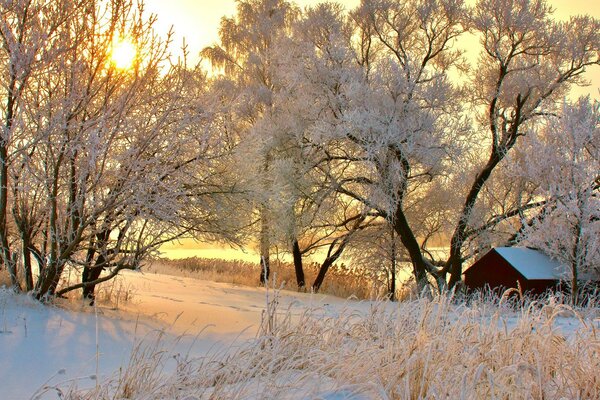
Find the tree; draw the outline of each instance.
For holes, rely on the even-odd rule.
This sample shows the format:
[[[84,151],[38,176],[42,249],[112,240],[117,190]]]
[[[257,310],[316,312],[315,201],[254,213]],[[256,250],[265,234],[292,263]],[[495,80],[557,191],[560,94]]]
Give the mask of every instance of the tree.
[[[295,6],[284,0],[240,0],[237,4],[237,13],[235,17],[221,19],[220,44],[205,48],[202,54],[210,60],[215,68],[223,72],[223,78],[230,81],[237,93],[231,112],[235,117],[239,136],[244,139],[240,147],[242,163],[239,167],[248,172],[251,178],[247,180],[248,192],[257,209],[259,229],[258,237],[261,269],[260,282],[267,283],[270,270],[270,254],[272,234],[271,198],[272,145],[271,134],[264,132],[265,124],[260,121],[269,118],[273,110],[273,97],[278,89],[273,79],[273,74],[276,67],[273,54],[277,40],[286,33],[298,11]]]
[[[421,252],[421,247],[409,222],[406,210],[419,199],[425,198],[432,178],[442,173],[443,167],[449,163],[456,137],[464,128],[459,118],[454,118],[459,111],[455,106],[457,92],[449,82],[446,71],[453,61],[454,52],[448,50],[449,43],[461,32],[462,7],[454,2],[413,2],[404,5],[387,1],[364,1],[352,14],[352,19],[345,21],[339,17],[339,10],[323,5],[314,19],[328,22],[306,30],[305,49],[300,52],[295,82],[300,82],[294,90],[314,98],[302,113],[314,121],[306,133],[306,139],[320,154],[320,162],[316,167],[326,178],[331,189],[361,205],[365,214],[373,212],[392,225],[410,255],[416,280],[423,287],[427,279],[428,264]]]
[[[273,78],[279,88],[273,97],[273,111],[269,117],[263,119],[262,124],[270,128],[272,164],[273,190],[272,196],[277,199],[275,203],[277,232],[293,256],[298,288],[304,287],[303,257],[321,251],[326,252],[317,277],[311,286],[313,290],[318,290],[331,266],[342,254],[352,236],[365,220],[362,209],[350,199],[327,186],[325,177],[318,167],[323,161],[321,152],[312,145],[309,136],[322,103],[319,94],[308,84],[311,73],[316,78],[321,71],[305,71],[317,60],[309,58],[316,52],[325,51],[332,39],[348,27],[344,15],[344,10],[340,5],[325,3],[308,9],[293,23],[290,35],[279,39],[274,51],[277,66]]]
[[[128,0],[99,3],[92,0],[74,3],[65,0],[49,3],[32,1],[19,3],[2,14],[3,49],[8,56],[2,60],[7,71],[8,92],[12,99],[6,112],[3,168],[0,173],[5,182],[4,205],[0,204],[4,222],[0,228],[4,258],[16,287],[18,282],[16,265],[22,262],[27,290],[40,299],[82,288],[85,296],[93,299],[95,285],[112,278],[123,269],[136,269],[165,242],[184,236],[233,238],[236,229],[221,221],[223,204],[229,201],[230,183],[220,175],[230,149],[229,138],[213,128],[224,123],[219,118],[219,103],[207,98],[205,75],[190,71],[185,64],[171,62],[168,55],[169,39],[162,40],[153,31],[154,17],[143,15],[143,7]],[[124,38],[136,43],[137,55],[130,68],[121,68],[111,60],[111,52],[115,42]],[[58,288],[65,269],[82,270],[82,282]],[[38,264],[37,282],[33,279],[31,255]],[[12,221],[7,213],[9,201],[13,204]],[[14,37],[22,37],[20,45],[14,44]],[[48,32],[45,20],[53,21]]]
[[[316,21],[328,21],[323,24],[306,25],[300,36],[305,45],[296,54],[289,73],[290,92],[302,93],[296,100],[309,123],[303,139],[322,155],[315,167],[325,176],[331,189],[363,205],[366,213],[375,213],[391,224],[410,257],[416,282],[421,289],[426,285],[428,272],[435,278],[441,291],[446,287],[448,272],[451,287],[461,280],[463,262],[471,256],[465,247],[502,225],[507,226],[524,212],[542,205],[532,194],[530,187],[516,187],[494,173],[517,144],[517,139],[535,127],[572,84],[578,84],[587,67],[598,64],[598,22],[588,17],[577,17],[563,24],[552,20],[550,7],[542,0],[533,2],[524,0],[479,2],[472,10],[455,1],[413,1],[403,4],[384,0],[364,0],[351,14],[351,24],[346,24],[331,6],[323,5]],[[468,72],[455,41],[468,28],[480,35],[482,50],[477,68]],[[442,238],[444,233],[450,238],[449,255],[445,261],[434,259],[426,244],[435,233]],[[449,78],[456,69],[467,76],[469,90],[458,88]],[[440,197],[449,195],[451,200],[440,208]],[[467,113],[477,116],[472,123],[463,116]],[[430,221],[420,225],[421,215],[427,215]]]
[[[3,265],[9,270],[12,285],[18,289],[19,285],[17,277],[16,258],[10,247],[9,208],[9,167],[16,156],[28,151],[35,139],[24,136],[20,126],[20,120],[24,115],[28,92],[37,90],[31,79],[38,74],[47,71],[49,64],[58,59],[66,50],[65,44],[61,40],[61,30],[70,18],[77,18],[83,10],[82,3],[70,1],[55,2],[51,4],[28,0],[19,0],[3,4],[0,19],[0,36],[1,42],[0,65],[0,73],[2,96],[6,100],[2,108],[2,129],[0,140],[0,247]],[[28,272],[27,286],[30,281]],[[21,224],[28,224],[22,219]],[[20,206],[27,207],[23,202]]]
[[[83,267],[84,295],[93,297],[93,282],[99,278],[101,269],[112,269],[111,278],[123,268],[136,269],[147,251],[163,241],[164,229],[158,229],[154,238],[149,237],[148,210],[157,211],[159,206],[166,207],[168,203],[159,204],[148,192],[158,192],[155,183],[169,166],[159,159],[168,133],[165,128],[177,104],[169,94],[161,89],[160,64],[165,61],[167,44],[156,37],[152,30],[153,19],[144,19],[141,9],[134,8],[133,2],[119,1],[102,8],[94,3],[86,4],[85,13],[63,25],[60,36],[69,50],[46,74],[40,75],[38,87],[43,89],[36,105],[43,115],[36,121],[35,129],[44,133],[35,148],[35,157],[30,160],[30,170],[42,183],[42,198],[47,214],[37,252],[40,256],[40,274],[35,289],[37,298],[55,294],[62,273],[67,266],[79,265]],[[137,45],[138,57],[131,69],[120,70],[109,58],[114,41],[129,36]],[[85,259],[80,256],[84,242],[88,246]]]
[[[488,143],[487,159],[483,165],[475,167],[471,182],[450,241],[450,254],[442,273],[450,272],[449,286],[453,286],[461,280],[464,244],[471,234],[478,232],[477,221],[472,220],[474,209],[494,171],[517,144],[518,138],[525,135],[568,90],[572,84],[582,83],[582,75],[588,66],[600,64],[600,38],[599,33],[600,21],[587,17],[575,17],[563,24],[551,19],[551,7],[543,0],[518,0],[504,1],[479,1],[470,14],[470,27],[480,35],[483,50],[479,59],[478,67],[473,73],[468,86],[473,90],[472,101],[479,111],[477,123],[486,136],[474,135]],[[511,209],[505,215],[519,215]]]
[[[565,277],[570,283],[573,301],[578,302],[579,295],[580,280],[600,280],[600,106],[597,101],[594,105],[585,97],[574,104],[564,103],[559,116],[553,117],[538,132],[527,137],[527,146],[523,151],[528,153],[535,151],[536,157],[521,157],[518,164],[520,173],[540,184],[539,195],[548,199],[548,205],[537,213],[530,223],[524,223],[525,227],[520,236],[521,243],[538,248],[567,267],[569,272]]]

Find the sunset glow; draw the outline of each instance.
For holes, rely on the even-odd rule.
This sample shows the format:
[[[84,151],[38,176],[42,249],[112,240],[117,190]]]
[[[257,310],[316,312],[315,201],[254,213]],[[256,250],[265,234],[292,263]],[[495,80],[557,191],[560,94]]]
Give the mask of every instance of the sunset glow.
[[[127,39],[120,39],[114,43],[111,53],[111,60],[115,67],[122,70],[126,70],[132,67],[134,62],[137,55],[137,50],[135,46],[132,42]]]

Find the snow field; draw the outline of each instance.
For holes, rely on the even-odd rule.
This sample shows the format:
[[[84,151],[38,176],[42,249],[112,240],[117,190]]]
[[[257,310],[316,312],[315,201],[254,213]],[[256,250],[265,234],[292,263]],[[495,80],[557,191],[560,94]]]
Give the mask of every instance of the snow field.
[[[39,386],[56,374],[36,398],[47,399],[65,398],[82,400],[119,399],[325,399],[451,399],[536,398],[555,399],[600,398],[600,337],[600,312],[596,302],[575,310],[553,298],[543,303],[528,303],[516,310],[504,301],[474,300],[467,304],[446,297],[417,299],[400,303],[354,302],[331,297],[242,287],[178,277],[129,273],[124,278],[135,290],[135,297],[118,311],[100,308],[83,313],[44,307],[27,298],[0,291],[1,355],[0,382],[3,386],[3,400],[29,398]],[[157,323],[166,326],[165,331],[156,330]]]
[[[135,395],[129,398],[158,399],[397,399],[489,399],[499,398],[522,399],[538,398],[555,399],[600,398],[600,380],[597,373],[600,363],[599,312],[594,306],[576,311],[551,299],[547,304],[532,303],[517,311],[501,303],[478,303],[458,305],[449,298],[421,299],[397,304],[365,302],[354,304],[307,307],[299,316],[289,303],[286,309],[278,295],[273,297],[264,311],[259,333],[255,339],[247,341],[234,351],[182,361],[176,372],[156,385],[137,385]],[[107,399],[113,397],[94,391],[73,397],[79,399]],[[119,388],[119,378],[106,383],[103,387]]]

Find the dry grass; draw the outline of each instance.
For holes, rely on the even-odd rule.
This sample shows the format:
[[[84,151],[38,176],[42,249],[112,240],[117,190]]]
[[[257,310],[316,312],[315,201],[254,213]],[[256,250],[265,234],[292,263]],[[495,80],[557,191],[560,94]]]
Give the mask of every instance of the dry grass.
[[[118,309],[121,304],[130,302],[134,300],[136,292],[131,283],[127,282],[124,278],[118,276],[96,287],[96,300],[100,305],[107,306],[113,309]]]
[[[183,259],[173,260],[163,259],[157,260],[144,267],[144,272],[151,272],[182,276],[205,280],[253,287],[260,286],[259,278],[261,269],[259,264],[236,260],[207,259],[194,257]],[[331,267],[320,290],[321,293],[333,295],[344,298],[354,297],[360,299],[382,299],[386,294],[386,288],[384,283],[367,274],[355,271],[343,264],[337,264]],[[291,290],[297,290],[294,268],[293,264],[275,260],[272,264],[271,284],[276,287]],[[317,263],[308,263],[304,267],[305,279],[309,288],[317,275],[319,267]],[[397,295],[400,299],[408,297],[412,294],[406,285],[406,289],[400,289]]]
[[[97,285],[95,289],[95,300],[97,304],[109,309],[118,310],[120,305],[133,301],[136,293],[131,283],[121,276],[117,275],[115,278]],[[81,276],[80,272],[75,270],[68,270],[63,275],[59,284],[59,288],[64,287],[80,282]],[[82,291],[80,289],[66,293],[66,299],[71,303],[76,304],[80,302],[89,303],[89,300],[82,299]],[[57,300],[57,304],[68,306],[63,302]]]
[[[11,285],[10,275],[9,274],[7,270],[3,268],[0,268],[0,287],[7,286],[5,287],[10,287]]]
[[[120,276],[114,278],[96,286],[96,302],[105,307],[117,310],[121,304],[129,302],[133,300],[135,296],[135,291],[130,283]],[[59,285],[59,289],[80,282],[81,274],[77,269],[67,269],[61,278]],[[82,301],[82,290],[74,290],[66,294],[66,299],[73,304]],[[0,287],[4,286],[8,287],[11,285],[9,273],[5,269],[0,269]],[[56,298],[56,304],[65,305],[65,302]],[[21,282],[21,287],[25,286],[24,282]]]
[[[447,296],[431,300],[425,298],[397,304],[376,303],[365,314],[349,310],[333,316],[320,309],[308,310],[299,317],[287,312],[278,312],[276,297],[265,311],[261,332],[255,340],[244,345],[237,351],[214,355],[194,361],[179,360],[174,373],[159,377],[156,357],[164,354],[158,345],[133,356],[132,373],[123,373],[94,391],[84,392],[71,391],[66,398],[91,400],[124,398],[143,399],[320,399],[326,391],[337,399],[600,399],[600,338],[598,328],[600,313],[596,307],[574,310],[552,298],[545,303],[529,302],[517,310],[502,300],[484,303],[458,304]],[[581,328],[566,337],[556,327],[565,314],[572,316],[569,321],[581,320]],[[124,375],[128,389],[124,393]]]
[[[184,259],[173,260],[165,259],[154,260],[143,267],[144,272],[181,276],[210,281],[255,287],[261,286],[259,281],[260,271],[260,264],[236,260],[209,259],[193,257]],[[387,289],[384,282],[378,279],[375,275],[353,270],[344,264],[336,264],[331,267],[319,292],[345,298],[352,298],[374,300],[385,298]],[[98,303],[108,307],[118,309],[120,304],[130,301],[135,297],[135,293],[132,289],[121,277],[117,277],[101,284],[96,287],[96,299]],[[293,264],[279,261],[273,261],[270,284],[277,288],[298,291]],[[75,268],[67,268],[60,281],[59,289],[81,281],[81,272]],[[315,263],[308,263],[304,266],[305,278],[307,285],[303,290],[308,292],[311,285],[318,273],[319,265]],[[411,285],[398,284],[396,299],[407,299],[415,295]],[[0,286],[10,286],[10,278],[7,271],[0,269]],[[81,300],[81,290],[75,290],[65,295],[69,300],[76,301]]]

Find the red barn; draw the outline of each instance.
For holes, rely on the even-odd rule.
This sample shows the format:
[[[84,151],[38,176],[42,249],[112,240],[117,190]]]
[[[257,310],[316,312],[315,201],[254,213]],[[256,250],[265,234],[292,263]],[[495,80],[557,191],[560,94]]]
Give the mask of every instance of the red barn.
[[[562,279],[566,277],[566,270],[557,262],[539,251],[523,247],[499,247],[491,250],[464,272],[465,284],[469,290],[482,289],[486,287],[502,290],[509,288],[517,288],[517,281],[523,291],[533,294],[541,294],[550,289],[556,289]]]

